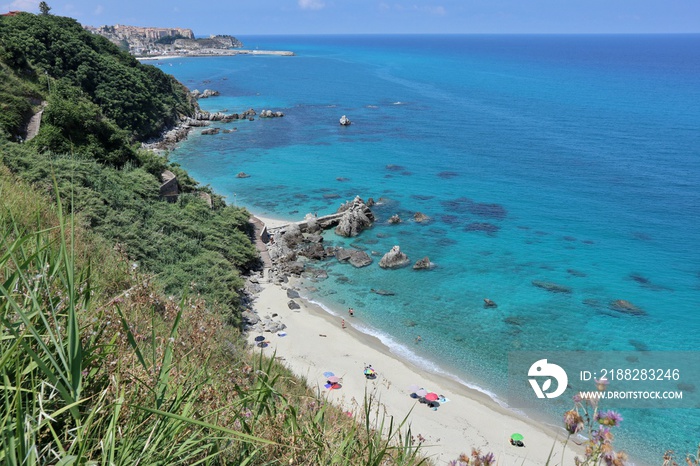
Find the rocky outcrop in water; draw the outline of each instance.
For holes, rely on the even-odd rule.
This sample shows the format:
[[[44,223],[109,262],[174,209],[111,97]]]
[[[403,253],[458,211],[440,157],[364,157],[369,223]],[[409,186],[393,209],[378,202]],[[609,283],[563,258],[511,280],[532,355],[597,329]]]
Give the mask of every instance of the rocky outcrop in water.
[[[284,117],[284,113],[280,111],[273,112],[272,110],[267,110],[263,109],[260,113],[260,118],[269,118]]]
[[[339,121],[340,125],[344,126],[348,126],[352,124],[351,123],[350,119],[345,116],[347,115],[343,115],[340,119]]]
[[[429,270],[434,267],[433,266],[428,256],[425,257],[419,260],[413,265],[413,269],[416,270]]]
[[[364,267],[370,265],[373,261],[371,257],[365,252],[360,250],[339,248],[335,252],[336,259],[340,262],[345,262],[349,263],[355,267],[359,268]]]
[[[207,98],[220,95],[220,92],[215,90],[207,89],[206,89],[202,92],[196,89],[191,91],[192,96],[196,99],[200,99]]]
[[[374,214],[358,195],[355,199],[344,204],[338,209],[338,213],[343,213],[334,233],[344,237],[354,237],[358,235],[365,229],[371,226],[375,219]]]
[[[419,223],[426,223],[430,221],[430,217],[420,212],[416,212],[414,215],[414,220]]]
[[[397,224],[401,223],[401,219],[398,214],[394,214],[396,215],[391,216],[388,221],[389,224]]]
[[[406,254],[402,253],[398,245],[394,245],[392,249],[383,256],[379,263],[379,266],[386,269],[394,269],[403,267],[409,264],[409,259]]]

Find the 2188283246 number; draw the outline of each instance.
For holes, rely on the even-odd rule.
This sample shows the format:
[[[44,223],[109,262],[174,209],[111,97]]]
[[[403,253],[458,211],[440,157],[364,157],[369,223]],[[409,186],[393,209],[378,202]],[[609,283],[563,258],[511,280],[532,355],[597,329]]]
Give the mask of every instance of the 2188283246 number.
[[[610,381],[665,381],[672,380],[676,381],[680,379],[680,369],[624,369],[618,368],[616,369],[601,369],[599,372],[601,379],[606,379]]]

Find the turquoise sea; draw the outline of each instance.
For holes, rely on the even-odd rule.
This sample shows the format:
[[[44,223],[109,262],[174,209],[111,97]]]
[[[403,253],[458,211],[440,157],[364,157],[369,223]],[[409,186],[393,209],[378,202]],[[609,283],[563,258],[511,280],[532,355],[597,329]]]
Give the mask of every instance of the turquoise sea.
[[[328,214],[354,195],[378,200],[376,225],[356,239],[343,240],[328,231],[326,242],[384,253],[397,244],[413,262],[427,255],[437,268],[427,272],[379,269],[377,262],[361,270],[332,260],[320,265],[329,271],[329,279],[313,284],[319,291],[305,294],[340,316],[353,306],[358,314],[352,322],[382,339],[394,352],[426,368],[448,374],[503,401],[510,351],[696,351],[700,338],[700,35],[500,35],[371,36],[300,36],[240,37],[247,48],[295,51],[295,57],[255,56],[171,59],[154,63],[192,89],[219,89],[221,96],[199,101],[206,110],[236,112],[250,108],[284,111],[285,117],[225,124],[237,132],[207,136],[193,135],[170,155],[200,181],[256,214],[298,221],[307,213]],[[695,451],[700,440],[700,408],[690,409],[628,409],[616,444],[639,458],[658,464],[667,448],[683,453]],[[624,298],[645,311],[644,317],[611,311],[609,302]],[[553,293],[532,285],[534,279],[570,287],[571,293]],[[433,219],[425,225],[411,221],[418,210]],[[397,213],[405,222],[390,226],[386,219]],[[371,294],[370,288],[391,290],[395,296]],[[484,309],[485,296],[498,303],[497,309]],[[354,124],[342,128],[337,121],[346,114]],[[250,173],[251,178],[235,178],[238,172]],[[560,418],[551,413],[551,422],[558,425]]]

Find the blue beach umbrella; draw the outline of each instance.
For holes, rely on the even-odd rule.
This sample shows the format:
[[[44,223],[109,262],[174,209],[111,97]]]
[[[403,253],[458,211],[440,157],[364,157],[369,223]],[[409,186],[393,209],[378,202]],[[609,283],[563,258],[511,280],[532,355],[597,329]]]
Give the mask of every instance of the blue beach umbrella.
[[[324,372],[323,375],[325,377],[331,377],[335,375],[333,372],[327,371],[329,372]]]

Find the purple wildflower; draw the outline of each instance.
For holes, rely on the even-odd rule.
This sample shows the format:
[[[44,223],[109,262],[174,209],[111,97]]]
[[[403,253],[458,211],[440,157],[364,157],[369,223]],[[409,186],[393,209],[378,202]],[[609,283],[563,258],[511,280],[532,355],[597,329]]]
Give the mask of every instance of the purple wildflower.
[[[598,423],[602,425],[614,427],[619,425],[623,420],[622,416],[618,412],[611,410],[596,413],[595,419]]]

